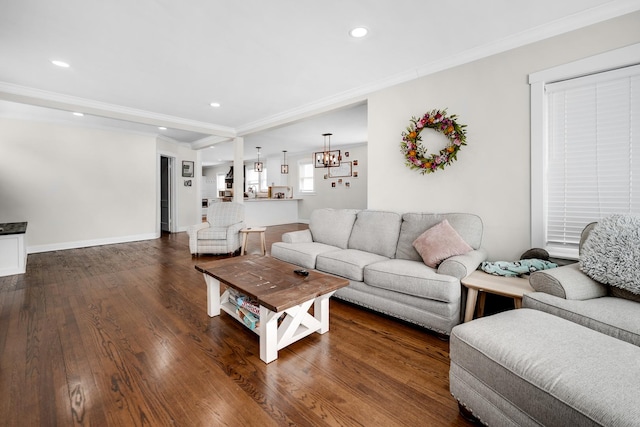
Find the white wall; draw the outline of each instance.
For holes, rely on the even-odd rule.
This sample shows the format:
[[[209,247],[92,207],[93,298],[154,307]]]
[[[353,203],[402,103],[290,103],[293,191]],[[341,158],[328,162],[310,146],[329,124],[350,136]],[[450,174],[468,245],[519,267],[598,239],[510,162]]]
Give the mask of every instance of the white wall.
[[[298,209],[299,221],[308,222],[311,212],[316,209],[325,207],[336,208],[366,209],[370,176],[368,174],[369,166],[367,144],[347,147],[331,147],[335,149],[341,149],[343,153],[348,150],[349,158],[343,156],[343,161],[358,160],[358,165],[351,168],[358,173],[358,177],[329,178],[324,180],[327,169],[318,168],[314,170],[314,181],[315,195],[306,195],[299,193],[298,182],[299,178],[298,165],[299,160],[307,160],[312,157],[312,153],[290,157],[288,161],[290,166],[289,181],[294,188],[294,196],[303,199],[299,202]],[[385,175],[386,168],[380,169],[380,175]],[[350,181],[350,187],[345,186],[346,181]],[[332,181],[336,183],[335,187],[331,186]],[[342,183],[337,182],[342,178]]]
[[[29,252],[35,252],[116,242],[156,238],[157,173],[155,137],[107,130],[85,128],[41,122],[0,118],[0,222],[28,221],[27,242]]]
[[[483,244],[489,251],[490,260],[514,260],[530,246],[530,116],[528,74],[640,41],[640,13],[634,13],[620,18],[572,32],[409,82],[371,95],[368,102],[369,144],[369,171],[386,171],[369,175],[368,208],[398,211],[469,212],[477,214],[483,219],[485,230]],[[448,108],[448,113],[459,115],[459,122],[467,125],[467,145],[459,153],[457,162],[443,170],[424,176],[404,166],[404,158],[400,150],[401,134],[412,116],[419,116],[434,108]],[[429,148],[427,138],[422,142]]]

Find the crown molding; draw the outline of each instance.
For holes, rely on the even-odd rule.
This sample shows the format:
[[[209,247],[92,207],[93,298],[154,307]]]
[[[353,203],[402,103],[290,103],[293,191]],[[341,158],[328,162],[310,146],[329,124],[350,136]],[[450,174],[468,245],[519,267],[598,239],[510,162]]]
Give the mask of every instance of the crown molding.
[[[206,134],[212,136],[191,143],[192,149],[200,149],[239,136],[243,136],[301,121],[314,116],[365,102],[372,93],[422,77],[565,33],[640,10],[640,0],[614,0],[607,3],[475,48],[467,50],[439,61],[430,62],[423,65],[295,108],[245,124],[235,128],[187,119],[90,100],[8,83],[0,82],[0,99],[34,105],[71,111],[80,111],[88,114]]]
[[[366,101],[369,95],[375,92],[422,77],[533,43],[640,10],[640,2],[636,0],[614,0],[604,5],[598,6],[549,23],[519,33],[494,42],[470,49],[444,59],[427,63],[423,65],[365,85],[262,119],[248,123],[237,128],[238,135],[242,136],[300,121],[319,114]]]
[[[537,42],[624,15],[640,10],[640,2],[636,0],[617,0],[609,3],[592,8],[507,37],[503,39],[468,50],[444,59],[427,64],[417,69],[417,74],[421,77],[461,65]]]
[[[70,111],[77,111],[93,115],[157,126],[226,137],[233,137],[237,134],[233,128],[151,112],[92,100],[8,83],[0,81],[0,99],[27,104]]]

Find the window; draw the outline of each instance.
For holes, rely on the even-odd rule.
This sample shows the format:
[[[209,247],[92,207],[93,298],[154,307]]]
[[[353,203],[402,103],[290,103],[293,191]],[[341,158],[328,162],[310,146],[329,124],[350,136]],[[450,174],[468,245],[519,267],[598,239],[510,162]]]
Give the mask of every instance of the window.
[[[226,175],[225,173],[219,173],[216,178],[217,180],[217,190],[219,191],[223,191],[226,189],[226,185],[225,181]]]
[[[256,172],[252,167],[246,169],[246,182],[247,188],[252,187],[261,192],[268,190],[267,181],[267,169],[264,167],[262,172]]]
[[[624,66],[610,71],[585,73],[577,73],[582,77],[564,78],[547,78],[532,82],[532,174],[532,245],[546,248],[553,256],[577,259],[581,230],[589,223],[615,213],[640,214],[640,66]]]
[[[305,161],[299,163],[299,187],[301,193],[314,193],[314,167],[313,163]]]

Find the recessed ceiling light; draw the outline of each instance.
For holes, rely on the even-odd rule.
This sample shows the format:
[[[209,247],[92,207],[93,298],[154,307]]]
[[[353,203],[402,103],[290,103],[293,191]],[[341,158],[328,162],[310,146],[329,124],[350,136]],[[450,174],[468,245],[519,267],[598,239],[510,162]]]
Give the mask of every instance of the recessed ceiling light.
[[[356,27],[349,32],[350,35],[355,38],[361,38],[367,35],[368,33],[368,29],[364,27]]]
[[[165,127],[158,127],[158,129],[163,131],[168,129]]]
[[[80,117],[84,116],[84,114],[80,112],[73,112],[73,115],[76,116]]]
[[[65,68],[69,68],[70,66],[69,64],[63,61],[57,60],[52,60],[51,63],[59,67]]]
[[[217,108],[221,106],[221,104],[217,102],[211,102],[210,105],[212,107]]]

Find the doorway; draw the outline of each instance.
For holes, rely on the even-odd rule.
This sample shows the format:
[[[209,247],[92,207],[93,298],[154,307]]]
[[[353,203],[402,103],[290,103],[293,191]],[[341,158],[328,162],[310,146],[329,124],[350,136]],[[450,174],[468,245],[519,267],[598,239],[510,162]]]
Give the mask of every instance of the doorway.
[[[171,233],[173,230],[173,184],[174,158],[165,156],[160,156],[160,218],[161,232],[166,232]]]

